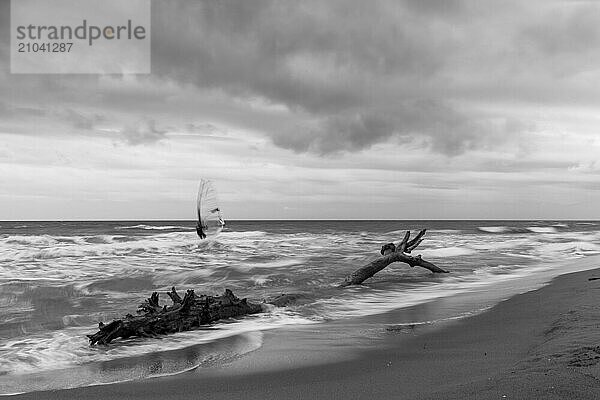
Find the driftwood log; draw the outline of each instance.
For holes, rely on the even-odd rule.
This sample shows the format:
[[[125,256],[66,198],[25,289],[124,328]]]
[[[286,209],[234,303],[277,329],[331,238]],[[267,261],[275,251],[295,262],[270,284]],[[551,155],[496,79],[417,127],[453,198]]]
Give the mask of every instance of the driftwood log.
[[[143,337],[153,337],[157,335],[191,330],[218,320],[263,312],[263,307],[259,304],[249,303],[245,298],[240,300],[227,288],[222,296],[214,296],[196,295],[193,290],[188,290],[182,299],[173,287],[171,291],[167,293],[173,302],[171,306],[159,306],[159,294],[155,292],[138,307],[138,315],[127,314],[125,318],[116,320],[108,324],[99,323],[99,332],[88,336],[91,345],[97,344],[107,344],[116,338]]]
[[[196,295],[193,290],[188,290],[182,299],[174,287],[167,294],[171,299],[172,305],[159,306],[159,295],[156,291],[138,307],[137,315],[127,314],[124,318],[115,320],[107,324],[100,322],[98,332],[88,336],[91,345],[100,344],[105,345],[118,338],[126,339],[132,337],[154,337],[159,335],[192,330],[219,320],[253,314],[266,311],[265,303],[281,307],[304,300],[302,295],[296,294],[283,294],[275,297],[261,304],[253,303],[237,297],[227,288],[221,296]],[[419,266],[430,270],[435,273],[444,273],[448,272],[422,259],[420,255],[411,257],[410,253],[422,242],[426,229],[420,231],[411,241],[410,232],[406,232],[402,241],[398,244],[390,243],[383,246],[381,250],[382,256],[347,276],[340,286],[358,285],[392,263],[397,262],[408,263],[411,267]]]
[[[411,256],[410,254],[422,241],[427,229],[423,229],[410,241],[410,231],[407,231],[403,239],[399,244],[389,243],[381,247],[381,257],[360,268],[349,275],[345,279],[340,285],[342,287],[353,285],[358,285],[370,278],[375,274],[385,268],[390,264],[396,262],[404,262],[412,267],[419,266],[428,269],[435,273],[446,273],[449,272],[429,262],[422,259],[421,255]]]

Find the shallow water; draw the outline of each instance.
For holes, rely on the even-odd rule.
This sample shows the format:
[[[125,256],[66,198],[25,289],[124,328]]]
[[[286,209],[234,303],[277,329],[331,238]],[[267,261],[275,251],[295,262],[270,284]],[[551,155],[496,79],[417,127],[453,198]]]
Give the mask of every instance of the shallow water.
[[[111,382],[179,372],[206,364],[208,360],[235,357],[260,346],[260,331],[286,325],[319,323],[382,313],[467,293],[491,294],[495,287],[527,286],[531,276],[536,274],[557,275],[563,261],[600,254],[600,223],[591,221],[231,221],[220,235],[208,241],[198,241],[192,221],[97,222],[0,222],[0,360],[0,393],[6,393]],[[131,340],[106,348],[89,346],[84,334],[94,332],[99,321],[105,322],[136,310],[138,304],[153,291],[165,292],[174,285],[181,291],[193,287],[197,293],[220,293],[227,287],[238,295],[258,301],[279,293],[302,293],[307,300],[298,305],[230,323],[216,324],[213,329],[188,332],[153,340]],[[381,244],[401,238],[405,229],[418,229],[422,227],[430,229],[417,254],[453,272],[446,275],[431,275],[429,271],[400,264],[390,266],[360,287],[339,290],[335,287],[348,273],[377,256]],[[45,371],[75,368],[68,381],[45,381],[42,377]],[[147,360],[159,352],[172,355],[158,367]],[[478,309],[479,300],[462,307],[467,312]]]

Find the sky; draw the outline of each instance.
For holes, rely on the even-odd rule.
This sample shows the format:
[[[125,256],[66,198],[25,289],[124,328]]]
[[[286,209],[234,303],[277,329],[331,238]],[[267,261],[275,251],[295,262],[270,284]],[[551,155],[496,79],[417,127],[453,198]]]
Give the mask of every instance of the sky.
[[[10,75],[10,23],[9,0],[0,0],[0,220],[159,219],[195,219],[195,198],[200,178],[211,179],[217,189],[225,219],[600,219],[600,2],[569,0],[500,1],[464,0],[322,0],[152,1],[152,73],[135,75]]]

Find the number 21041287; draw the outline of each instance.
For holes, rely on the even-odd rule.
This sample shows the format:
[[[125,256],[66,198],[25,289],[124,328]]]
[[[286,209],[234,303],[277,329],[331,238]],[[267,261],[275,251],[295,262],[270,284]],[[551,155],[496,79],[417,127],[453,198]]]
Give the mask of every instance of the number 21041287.
[[[73,45],[74,44],[70,42],[66,43],[54,43],[20,42],[17,46],[18,52],[23,53],[36,53],[40,52],[53,53],[66,53],[70,52]]]

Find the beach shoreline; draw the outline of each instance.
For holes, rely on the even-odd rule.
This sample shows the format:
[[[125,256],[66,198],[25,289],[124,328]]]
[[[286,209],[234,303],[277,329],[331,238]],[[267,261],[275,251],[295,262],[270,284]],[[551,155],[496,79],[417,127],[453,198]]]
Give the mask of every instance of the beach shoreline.
[[[477,315],[418,332],[400,330],[371,341],[358,342],[354,352],[333,347],[326,351],[320,345],[312,346],[325,334],[314,326],[296,330],[279,330],[264,332],[264,343],[261,348],[221,367],[203,368],[169,377],[71,389],[30,393],[9,397],[15,399],[68,399],[72,398],[179,399],[200,397],[209,399],[320,398],[504,398],[581,398],[600,397],[600,389],[597,384],[600,374],[597,322],[600,318],[600,310],[595,307],[600,282],[587,279],[600,276],[600,269],[589,269],[559,276],[542,288],[514,296]],[[598,264],[598,259],[594,257],[584,262]]]

